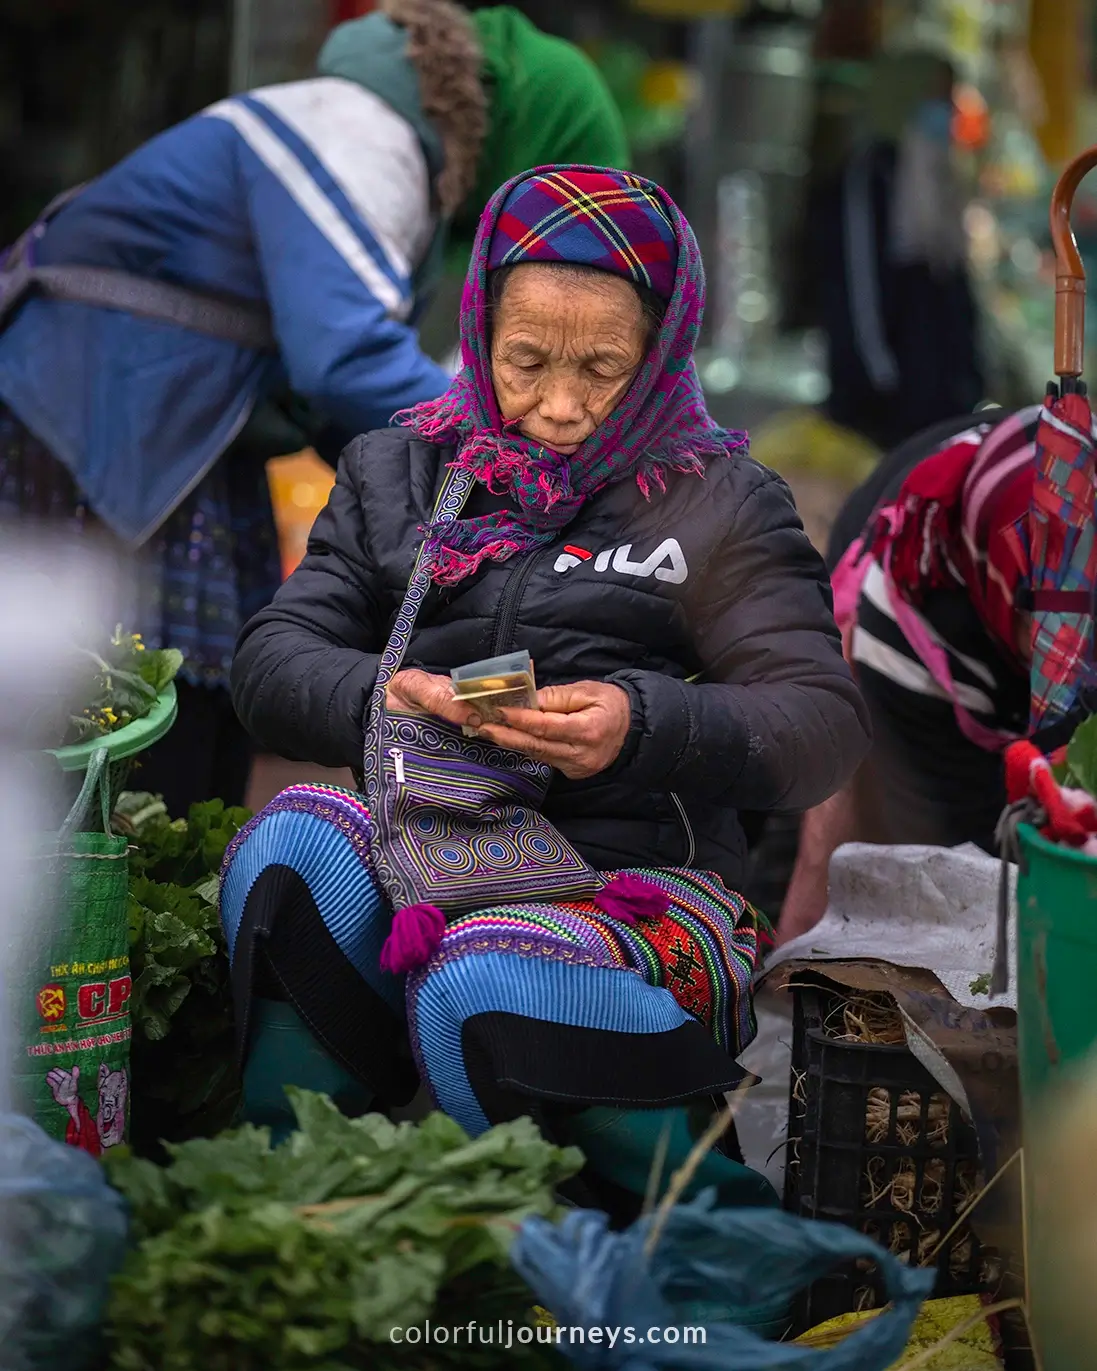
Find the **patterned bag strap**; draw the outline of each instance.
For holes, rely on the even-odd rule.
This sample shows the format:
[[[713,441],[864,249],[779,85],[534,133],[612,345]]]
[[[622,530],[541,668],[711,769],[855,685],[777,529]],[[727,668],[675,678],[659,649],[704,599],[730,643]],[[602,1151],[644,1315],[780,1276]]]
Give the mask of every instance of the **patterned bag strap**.
[[[429,589],[433,554],[432,539],[428,534],[420,545],[403,600],[394,622],[388,641],[380,659],[371,707],[371,716],[380,719],[379,711],[383,709],[385,688],[401,667],[411,639],[418,612]],[[436,501],[430,524],[433,528],[454,522],[461,512],[472,486],[473,478],[467,471],[448,468]]]

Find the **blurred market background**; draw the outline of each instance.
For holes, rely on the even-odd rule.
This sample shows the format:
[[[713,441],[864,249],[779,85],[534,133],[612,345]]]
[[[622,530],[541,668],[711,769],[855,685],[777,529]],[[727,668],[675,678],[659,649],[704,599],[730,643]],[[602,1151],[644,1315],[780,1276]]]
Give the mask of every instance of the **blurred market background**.
[[[601,67],[626,119],[636,169],[663,182],[683,205],[700,238],[711,283],[701,376],[717,419],[752,431],[754,454],[790,480],[809,532],[820,546],[843,498],[871,469],[884,439],[867,414],[835,413],[817,249],[828,188],[839,183],[860,148],[901,125],[915,96],[896,75],[913,52],[946,60],[954,72],[952,140],[960,180],[969,271],[977,303],[977,335],[985,401],[1011,406],[1039,399],[1052,367],[1053,272],[1046,209],[1054,176],[1069,156],[1097,139],[1097,76],[1092,67],[1097,5],[1084,0],[527,0],[519,5],[540,27],[580,43]],[[307,76],[330,26],[371,10],[370,0],[0,0],[0,242],[10,242],[53,194],[100,172],[147,138],[229,92]],[[270,464],[286,571],[301,557],[313,518],[326,500],[333,473],[309,452]],[[452,276],[421,325],[425,347],[441,360],[454,352],[460,277]],[[1097,255],[1096,185],[1076,201],[1075,228],[1086,264]],[[268,759],[257,768],[251,800],[257,808],[301,772]]]

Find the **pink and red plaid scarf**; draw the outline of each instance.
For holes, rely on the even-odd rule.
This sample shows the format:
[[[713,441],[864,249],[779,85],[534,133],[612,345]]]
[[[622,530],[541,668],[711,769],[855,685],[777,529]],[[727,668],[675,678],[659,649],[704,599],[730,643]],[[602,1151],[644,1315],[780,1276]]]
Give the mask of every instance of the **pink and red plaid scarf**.
[[[541,167],[514,177],[497,191],[481,217],[462,298],[461,321],[462,369],[444,395],[394,417],[424,440],[457,446],[453,464],[469,471],[492,492],[509,497],[516,508],[454,522],[438,535],[433,577],[440,584],[453,584],[476,570],[484,560],[499,561],[549,545],[575,517],[588,498],[605,487],[632,477],[646,498],[664,489],[668,471],[703,475],[705,457],[747,450],[747,434],[720,429],[708,415],[693,360],[704,304],[704,274],[699,249],[690,226],[669,195],[655,183],[629,173],[586,166]],[[664,323],[623,400],[574,455],[562,456],[527,439],[501,422],[492,382],[487,297],[488,272],[496,266],[554,259],[596,266],[640,283],[669,299]]]
[[[884,562],[900,596],[919,607],[926,594],[935,589],[961,588],[966,590],[980,618],[1005,654],[1025,669],[1017,654],[1015,602],[1019,586],[1029,579],[1027,516],[1033,487],[1034,437],[1040,406],[1017,411],[996,425],[978,424],[917,465],[904,482],[892,517],[879,521],[870,550]]]

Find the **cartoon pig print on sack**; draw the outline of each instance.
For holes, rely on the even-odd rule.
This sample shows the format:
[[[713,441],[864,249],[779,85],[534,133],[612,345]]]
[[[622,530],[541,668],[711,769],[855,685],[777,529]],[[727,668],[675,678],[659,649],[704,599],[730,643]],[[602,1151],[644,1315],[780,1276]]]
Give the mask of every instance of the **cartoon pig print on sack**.
[[[106,1063],[101,1063],[99,1070],[99,1096],[97,1118],[97,1129],[102,1147],[107,1148],[121,1144],[124,1140],[128,1089],[128,1078],[125,1070],[110,1071]]]
[[[94,1119],[79,1094],[79,1067],[74,1066],[71,1071],[56,1069],[48,1073],[46,1079],[57,1104],[69,1113],[65,1142],[98,1157],[104,1149],[122,1144],[124,1138],[128,1081],[126,1070],[112,1071],[104,1061],[99,1068],[97,1113]]]

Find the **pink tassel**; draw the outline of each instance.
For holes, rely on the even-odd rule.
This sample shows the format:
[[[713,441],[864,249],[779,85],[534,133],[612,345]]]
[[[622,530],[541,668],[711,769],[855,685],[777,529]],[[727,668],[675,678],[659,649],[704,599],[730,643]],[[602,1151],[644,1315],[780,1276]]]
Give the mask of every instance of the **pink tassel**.
[[[382,970],[399,976],[424,965],[438,948],[445,929],[445,916],[437,907],[423,902],[401,908],[394,914],[390,933],[381,950],[380,965]]]
[[[453,468],[466,470],[495,494],[508,494],[518,484],[530,481],[536,476],[539,486],[548,501],[547,508],[564,493],[558,481],[554,484],[550,476],[538,471],[537,465],[529,453],[506,448],[505,441],[494,435],[476,435],[465,443],[456,457],[449,465]]]
[[[448,393],[433,401],[424,402],[419,405],[399,411],[392,416],[390,424],[410,427],[417,435],[427,441],[443,441],[454,436],[460,421],[459,406]]]
[[[665,915],[670,905],[670,896],[651,883],[631,873],[621,873],[612,878],[594,898],[593,903],[606,915],[632,926],[640,919],[656,919]]]
[[[512,541],[501,539],[489,543],[484,547],[470,554],[463,553],[456,549],[441,547],[436,555],[433,570],[433,579],[440,585],[454,584],[478,569],[484,560],[501,561],[520,550],[518,544]]]

